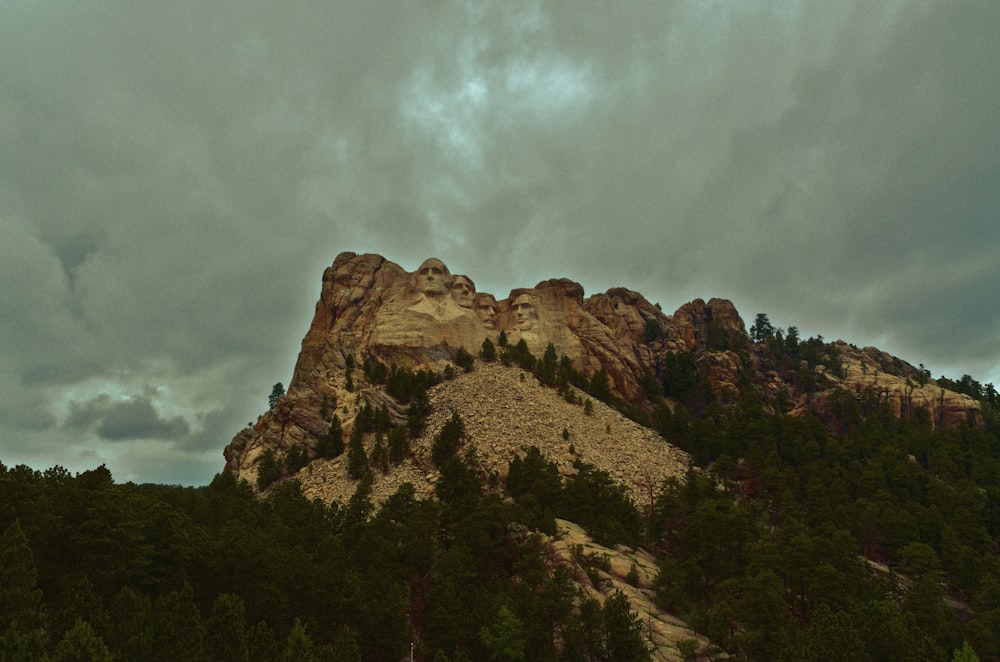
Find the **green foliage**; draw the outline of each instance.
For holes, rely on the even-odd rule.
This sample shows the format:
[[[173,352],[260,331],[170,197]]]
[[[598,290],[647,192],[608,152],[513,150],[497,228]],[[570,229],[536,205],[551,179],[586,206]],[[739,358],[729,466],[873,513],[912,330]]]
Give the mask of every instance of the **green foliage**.
[[[257,486],[259,490],[263,491],[282,476],[282,466],[277,459],[276,453],[273,448],[268,448],[262,454],[261,459],[258,465],[257,476]]]
[[[209,660],[247,660],[249,655],[247,626],[245,616],[245,604],[240,596],[228,593],[218,594],[212,605],[211,611],[205,625],[206,637],[205,642]]]
[[[440,467],[449,459],[455,455],[459,449],[465,433],[464,423],[456,410],[444,424],[433,440],[432,449],[432,460],[436,466]]]
[[[646,662],[653,659],[645,644],[642,624],[630,608],[628,600],[623,593],[617,591],[606,600],[603,608],[596,600],[590,598],[582,599],[577,617],[565,633],[565,647],[564,660],[612,660],[626,662]]]
[[[589,394],[604,402],[610,402],[612,398],[610,388],[610,383],[608,375],[603,365],[601,369],[595,372],[591,375],[587,390]]]
[[[640,662],[652,659],[642,635],[643,627],[636,614],[630,611],[630,604],[626,596],[619,589],[605,601],[603,613],[604,628],[605,634],[606,659],[624,662]]]
[[[153,612],[153,650],[159,652],[153,659],[170,659],[171,655],[166,655],[166,651],[183,651],[187,660],[206,660],[205,639],[205,630],[192,586],[186,581],[182,587],[158,598],[155,602]]]
[[[712,319],[707,324],[707,337],[706,342],[708,351],[721,351],[734,350],[738,348],[740,344],[738,340],[727,330],[722,325],[719,321]]]
[[[362,658],[361,654],[361,650],[356,637],[350,627],[345,625],[339,629],[332,647],[332,651],[330,657],[330,662],[361,662]]]
[[[663,332],[662,326],[657,318],[651,318],[646,320],[644,328],[644,339],[647,344],[654,342],[662,336]]]
[[[0,629],[16,622],[29,629],[38,623],[42,593],[37,587],[38,572],[35,566],[33,553],[19,521],[15,519],[6,529],[0,539]]]
[[[12,622],[5,632],[0,631],[0,658],[6,662],[43,662],[49,659],[46,654],[45,643],[41,629],[22,629],[17,622]]]
[[[425,428],[427,416],[431,413],[432,409],[425,390],[421,390],[415,395],[408,408],[407,415],[407,428],[411,439],[416,439],[422,434]]]
[[[463,347],[459,347],[456,352],[455,363],[466,372],[472,372],[474,365],[474,357]]]
[[[390,465],[388,451],[386,447],[385,439],[382,432],[376,433],[371,456],[371,465],[379,471],[384,474],[388,473]]]
[[[558,359],[554,345],[550,342],[547,346],[542,358],[536,365],[536,375],[541,383],[548,386],[554,386],[557,382]]]
[[[285,473],[292,474],[303,468],[309,463],[310,459],[308,450],[302,446],[293,446],[287,453],[285,459]]]
[[[288,637],[286,645],[281,657],[282,662],[316,662],[317,659],[314,652],[314,645],[313,641],[307,632],[306,626],[297,618]]]
[[[523,369],[530,372],[534,371],[537,360],[528,347],[526,342],[522,337],[514,347],[508,346],[501,352],[501,359],[504,364],[514,363]]]
[[[698,383],[698,379],[694,353],[674,351],[665,353],[662,360],[663,362],[660,380],[664,395],[679,400],[686,400],[694,393]]]
[[[578,523],[586,529],[593,538],[602,543],[620,543],[635,547],[639,544],[642,527],[642,521],[639,512],[624,488],[613,481],[608,473],[578,460],[574,464],[578,474],[566,482],[559,507],[559,515]]]
[[[111,662],[113,658],[105,642],[95,633],[90,624],[78,618],[73,627],[63,635],[52,658],[53,662]]]
[[[441,376],[428,370],[422,370],[415,372],[407,368],[392,366],[386,385],[387,392],[395,399],[402,404],[406,404],[418,397],[427,395],[425,390],[441,382]]]
[[[355,366],[355,357],[352,353],[344,357],[345,361],[345,389],[349,392],[353,392],[355,387],[353,379],[353,370]]]
[[[369,467],[368,459],[363,442],[363,431],[361,427],[356,424],[352,431],[351,437],[348,445],[347,458],[347,472],[349,476],[355,479],[359,479],[368,471]]]
[[[389,460],[391,464],[396,465],[400,464],[409,454],[410,450],[409,438],[407,429],[400,427],[396,427],[391,429],[388,435],[388,450]]]
[[[775,335],[775,329],[771,323],[766,313],[758,313],[754,323],[750,329],[750,336],[752,341],[758,344],[766,342]]]
[[[522,622],[505,606],[501,606],[491,626],[480,628],[479,636],[488,653],[488,659],[497,662],[516,662],[525,659],[525,643]]]
[[[517,455],[510,461],[506,485],[508,493],[523,511],[526,524],[535,529],[546,533],[555,534],[555,513],[561,498],[562,480],[555,462],[546,461],[537,447],[532,446],[527,451],[523,460]]]
[[[609,475],[582,464],[566,483],[536,448],[511,461],[506,486],[510,501],[488,487],[474,457],[459,450],[443,463],[436,489],[441,501],[417,499],[413,486],[404,486],[375,513],[367,470],[348,504],[328,506],[305,498],[294,480],[273,484],[264,500],[228,473],[201,489],[115,483],[104,466],[74,476],[58,466],[44,472],[0,465],[0,574],[0,605],[7,605],[0,627],[0,659],[53,659],[63,641],[102,642],[113,659],[175,660],[180,649],[191,659],[277,659],[294,642],[296,656],[332,659],[344,631],[356,639],[346,659],[405,659],[412,635],[424,660],[439,650],[451,660],[519,659],[646,659],[636,615],[617,597],[604,605],[576,597],[567,569],[549,569],[541,537],[523,528],[546,531],[557,516],[577,521],[600,540],[643,545],[659,558],[656,598],[736,659],[813,660],[931,660],[1000,658],[1000,442],[994,428],[932,426],[929,420],[895,417],[875,392],[831,397],[836,416],[791,418],[771,411],[749,389],[729,404],[710,402],[691,409],[674,402],[655,411],[657,429],[690,451],[702,468],[668,484],[640,511]],[[408,455],[408,428],[386,429],[388,416],[369,407],[363,416],[393,462]],[[792,333],[781,338],[776,360],[829,360],[830,345]],[[891,564],[898,581],[863,564],[861,556]],[[580,379],[560,360],[555,371],[558,387]],[[376,363],[368,363],[369,379],[382,373]],[[956,613],[954,599],[970,606]],[[281,456],[275,478],[286,468]]]
[[[493,342],[487,337],[482,344],[480,352],[480,357],[483,361],[490,362],[496,361],[497,357],[497,351]]]
[[[961,648],[955,650],[952,658],[952,662],[979,662],[979,658],[972,647],[966,639],[963,643]]]
[[[278,659],[280,650],[273,630],[269,624],[262,620],[250,632],[248,648],[248,660],[274,661]]]
[[[384,384],[388,380],[389,372],[388,368],[376,358],[366,356],[362,365],[362,371],[368,381],[373,384]]]
[[[273,409],[276,405],[281,397],[285,396],[285,390],[282,383],[278,381],[273,387],[268,399],[269,405],[269,409]]]
[[[338,415],[334,414],[330,421],[330,425],[326,434],[319,439],[316,448],[316,453],[318,457],[327,458],[337,457],[343,453],[345,449],[342,423]]]

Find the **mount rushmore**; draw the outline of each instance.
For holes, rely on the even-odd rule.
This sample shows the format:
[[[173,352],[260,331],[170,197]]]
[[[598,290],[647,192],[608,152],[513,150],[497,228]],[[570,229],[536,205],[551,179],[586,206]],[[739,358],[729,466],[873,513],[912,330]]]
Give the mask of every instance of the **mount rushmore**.
[[[693,300],[668,316],[638,293],[621,287],[587,297],[580,284],[565,278],[545,280],[530,288],[513,288],[505,298],[477,291],[472,276],[453,273],[440,259],[428,258],[413,273],[379,255],[344,252],[324,271],[321,293],[285,396],[273,408],[235,436],[224,452],[227,470],[252,481],[263,453],[269,449],[283,455],[294,448],[309,455],[327,432],[335,410],[347,431],[362,404],[386,408],[397,422],[405,420],[406,410],[354,368],[366,360],[416,370],[443,371],[463,353],[476,356],[487,339],[497,345],[502,336],[511,347],[522,342],[536,358],[551,349],[582,375],[605,374],[611,399],[633,410],[653,411],[649,385],[669,378],[664,367],[678,356],[689,362],[706,394],[724,402],[736,398],[740,388],[750,387],[791,414],[822,410],[833,392],[872,393],[902,415],[924,407],[935,424],[949,425],[978,418],[978,402],[921,378],[918,369],[875,348],[860,349],[841,341],[822,345],[829,350],[816,365],[801,366],[817,377],[806,390],[786,371],[775,369],[767,345],[753,343],[735,306],[725,299]],[[684,406],[667,398],[667,407]]]

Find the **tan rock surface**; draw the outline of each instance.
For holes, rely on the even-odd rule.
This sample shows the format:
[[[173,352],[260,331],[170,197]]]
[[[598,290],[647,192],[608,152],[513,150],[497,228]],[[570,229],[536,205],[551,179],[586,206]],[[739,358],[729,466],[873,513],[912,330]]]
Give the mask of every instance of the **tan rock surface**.
[[[866,391],[875,395],[879,401],[888,403],[890,410],[897,416],[909,418],[922,408],[926,410],[931,424],[935,426],[954,426],[970,421],[979,425],[982,421],[979,403],[970,396],[941,388],[933,379],[922,379],[917,369],[895,357],[874,348],[857,349],[838,341],[837,346],[841,353],[842,380],[827,373],[827,378],[834,382],[836,387],[843,388],[860,398]],[[828,407],[827,401],[832,392],[828,391],[818,395],[813,405],[823,410]]]
[[[595,543],[581,527],[569,521],[556,519],[557,534],[549,539],[551,562],[569,567],[574,580],[588,596],[596,599],[602,603],[618,589],[628,597],[632,610],[643,624],[647,643],[653,649],[653,659],[659,662],[678,662],[683,660],[676,646],[677,642],[688,639],[696,639],[701,643],[702,649],[708,648],[710,642],[693,631],[686,622],[659,609],[655,604],[653,586],[658,570],[655,558],[644,550],[618,546],[612,549]],[[591,567],[585,557],[604,559],[610,570]],[[634,567],[638,580],[634,586],[627,580]]]
[[[668,444],[656,433],[633,422],[601,402],[594,402],[592,415],[586,414],[582,405],[569,403],[554,390],[538,383],[536,379],[517,368],[477,362],[476,369],[429,389],[429,398],[433,408],[424,434],[412,443],[412,457],[387,475],[376,473],[373,488],[373,499],[377,504],[394,493],[403,482],[412,482],[418,494],[431,494],[439,473],[430,460],[432,439],[455,410],[462,417],[466,430],[466,445],[475,448],[484,478],[494,472],[504,479],[511,458],[533,445],[558,466],[562,475],[572,475],[574,461],[579,459],[609,473],[613,479],[625,486],[637,504],[648,504],[667,477],[685,475],[689,459],[687,454]],[[308,497],[329,501],[346,501],[355,491],[358,482],[347,477],[343,458],[331,460],[317,460],[297,474]],[[568,431],[569,439],[563,440],[563,429]],[[366,439],[370,452],[373,438]],[[568,452],[571,443],[575,454]]]

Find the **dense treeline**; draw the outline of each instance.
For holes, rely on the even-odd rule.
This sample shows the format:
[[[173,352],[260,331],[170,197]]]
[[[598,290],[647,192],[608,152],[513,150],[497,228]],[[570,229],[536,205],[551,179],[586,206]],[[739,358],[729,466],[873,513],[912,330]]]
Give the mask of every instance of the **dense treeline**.
[[[225,473],[203,489],[114,483],[104,466],[75,476],[58,467],[43,472],[0,465],[0,659],[395,660],[410,653],[427,660],[647,660],[641,626],[621,593],[601,604],[581,597],[566,570],[548,567],[541,533],[553,533],[556,516],[579,522],[601,543],[646,546],[661,560],[656,600],[714,641],[713,660],[948,660],[963,647],[983,660],[1000,660],[1000,422],[994,388],[964,378],[959,384],[982,402],[985,424],[935,429],[925,411],[898,419],[874,393],[835,395],[830,418],[785,416],[779,402],[765,403],[746,377],[736,398],[722,403],[713,396],[692,354],[676,353],[643,380],[653,415],[614,401],[605,371],[583,376],[549,346],[541,359],[499,340],[500,351],[484,342],[482,358],[514,363],[589,411],[570,385],[654,425],[666,439],[690,452],[695,464],[685,481],[668,481],[655,501],[640,510],[607,473],[578,461],[574,478],[565,480],[536,447],[512,459],[505,485],[480,471],[456,413],[435,436],[433,459],[440,469],[436,501],[420,501],[406,484],[376,512],[369,496],[372,474],[404,459],[431,412],[426,390],[442,377],[363,361],[363,375],[408,406],[406,425],[393,426],[386,409],[363,405],[348,443],[336,413],[316,453],[331,457],[345,452],[358,489],[348,504],[330,506],[304,499],[296,482],[278,480],[310,458],[292,453],[263,467],[269,489],[264,500]],[[777,366],[800,372],[807,386],[814,362],[836,363],[828,345],[754,325]],[[713,342],[744,351],[732,338],[717,333]],[[365,455],[360,435],[376,437],[371,457]],[[691,640],[677,646],[689,658],[698,652]],[[458,367],[472,368],[465,354]]]
[[[73,476],[57,467],[44,472],[0,465],[0,556],[4,581],[0,585],[0,659],[239,660],[399,660],[415,641],[418,660],[647,660],[640,627],[621,594],[601,605],[578,597],[567,571],[549,572],[540,537],[531,531],[526,510],[485,489],[471,457],[454,454],[442,466],[438,501],[418,501],[407,483],[374,515],[365,477],[348,505],[331,507],[304,499],[295,480],[276,483],[262,501],[246,485],[222,474],[203,489],[115,484],[105,467]],[[606,487],[607,479],[590,473],[580,488],[580,498]]]
[[[646,541],[662,560],[657,592],[661,606],[680,614],[719,645],[740,659],[822,660],[947,660],[966,643],[983,659],[1000,660],[1000,421],[994,388],[966,377],[956,382],[940,379],[939,384],[979,398],[985,424],[935,429],[926,410],[916,409],[900,419],[875,392],[833,394],[831,416],[786,417],[780,396],[765,404],[747,371],[741,377],[739,394],[726,403],[718,401],[698,374],[693,353],[667,355],[660,374],[665,393],[683,404],[672,408],[660,404],[654,416],[656,427],[667,439],[690,452],[697,468],[684,482],[670,482],[647,515]],[[837,348],[815,337],[802,342],[793,326],[784,334],[759,314],[750,336],[766,349],[762,360],[808,394],[820,386],[817,364],[839,374]]]

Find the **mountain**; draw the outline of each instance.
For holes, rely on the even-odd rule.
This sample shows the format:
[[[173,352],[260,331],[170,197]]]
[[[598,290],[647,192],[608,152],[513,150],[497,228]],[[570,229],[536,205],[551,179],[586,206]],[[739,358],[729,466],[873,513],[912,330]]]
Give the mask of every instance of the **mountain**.
[[[760,342],[754,343],[733,303],[724,299],[694,300],[668,316],[637,292],[618,287],[586,298],[580,284],[567,279],[549,279],[529,288],[515,288],[503,299],[477,291],[470,276],[455,275],[439,260],[430,257],[412,274],[380,255],[344,252],[324,271],[320,297],[286,394],[252,426],[238,432],[225,450],[226,470],[254,484],[266,450],[280,461],[293,454],[293,466],[315,459],[335,413],[347,438],[365,404],[375,411],[385,407],[394,424],[406,423],[406,407],[385,389],[385,372],[395,369],[442,374],[465,356],[478,355],[487,339],[496,347],[503,333],[512,349],[522,343],[533,359],[542,361],[550,344],[557,363],[548,369],[569,371],[578,398],[602,399],[639,422],[651,423],[658,407],[702,409],[707,401],[734,402],[747,388],[757,394],[769,410],[801,416],[809,412],[831,419],[846,393],[857,400],[886,404],[896,416],[927,418],[932,425],[983,424],[978,400],[939,385],[921,370],[874,348],[857,348],[842,341],[799,340],[795,331],[756,333]],[[579,448],[616,448],[621,434],[608,435],[601,417],[580,418],[580,409],[565,408],[540,429],[508,436],[512,444],[558,445],[565,426]],[[526,403],[554,395],[534,393],[517,400],[510,385],[490,398],[505,405],[500,410],[483,413],[486,401],[476,395],[483,385],[459,380],[454,390],[468,392],[466,399],[456,395],[446,406],[483,423],[473,438],[491,434],[485,430],[516,430]],[[426,435],[415,444],[414,463],[406,477],[421,485],[434,479],[424,458],[431,439]],[[617,453],[609,452],[607,458],[593,457],[597,466],[628,478]],[[345,489],[321,486],[325,481],[312,477],[305,482],[319,495],[342,498]],[[312,468],[335,482],[347,474],[342,462],[338,471],[327,462]],[[681,457],[676,449],[655,440],[666,455]],[[494,371],[494,380],[510,379],[510,375]],[[636,467],[650,466],[647,452]]]
[[[694,630],[677,615],[699,619],[699,612],[670,606],[671,523],[657,535],[653,521],[684,501],[679,486],[711,468],[711,480],[751,501],[769,493],[778,504],[784,497],[766,466],[791,450],[743,461],[753,453],[755,418],[805,421],[803,430],[816,423],[828,431],[804,434],[823,443],[826,435],[851,435],[863,418],[907,421],[930,430],[960,426],[985,427],[981,403],[949,382],[937,383],[923,370],[877,349],[817,338],[800,339],[796,329],[773,329],[765,315],[758,315],[750,331],[730,300],[694,300],[668,316],[637,292],[618,287],[586,298],[580,284],[564,278],[512,289],[505,299],[476,291],[472,277],[454,274],[439,260],[430,257],[412,274],[380,255],[341,253],[323,275],[321,294],[286,394],[277,389],[270,410],[235,436],[225,450],[226,473],[261,490],[295,477],[304,496],[336,504],[354,503],[359,496],[383,504],[408,483],[418,499],[454,493],[454,486],[443,486],[447,458],[462,455],[486,489],[512,497],[529,512],[538,502],[517,499],[515,466],[549,466],[567,486],[582,476],[604,476],[648,517],[646,541],[658,540],[660,560],[634,546],[639,539],[620,528],[612,535],[595,519],[583,528],[560,518],[554,530],[542,525],[550,570],[567,567],[581,594],[606,603],[624,594],[629,610],[647,620],[644,637],[656,660],[681,660],[683,644],[705,653],[713,647],[703,633],[713,628],[704,621]],[[880,536],[863,542],[869,560],[890,561],[901,548]],[[830,556],[850,578],[858,556],[848,543]],[[725,645],[764,650],[768,644],[730,637],[719,631]],[[704,571],[702,594],[713,595],[712,572]],[[759,520],[763,513],[756,505],[739,516]],[[710,521],[713,536],[735,525]],[[761,577],[751,577],[737,594],[750,590]],[[928,465],[931,450],[918,459]],[[587,533],[606,538],[599,545]],[[719,550],[733,545],[719,540]]]

